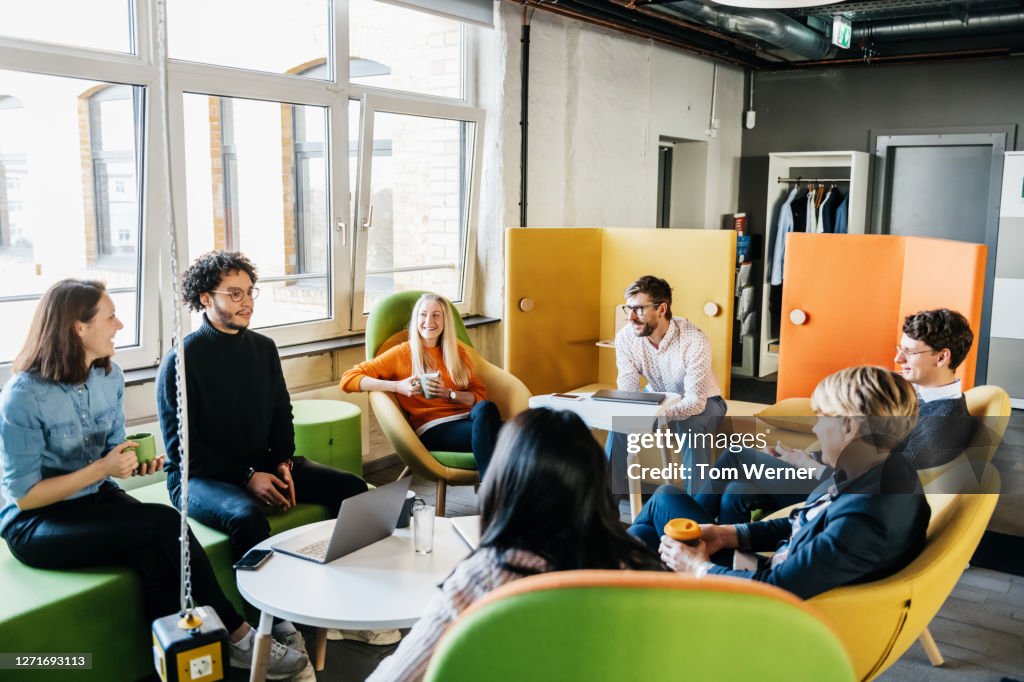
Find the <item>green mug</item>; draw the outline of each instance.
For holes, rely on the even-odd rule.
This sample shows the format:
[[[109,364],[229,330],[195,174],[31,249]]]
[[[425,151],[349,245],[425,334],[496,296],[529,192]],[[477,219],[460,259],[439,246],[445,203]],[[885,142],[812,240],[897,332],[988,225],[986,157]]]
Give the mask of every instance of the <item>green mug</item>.
[[[137,433],[126,436],[126,440],[136,442],[137,446],[133,448],[126,448],[126,451],[134,451],[139,464],[144,464],[149,462],[156,458],[156,446],[153,434],[149,433]]]

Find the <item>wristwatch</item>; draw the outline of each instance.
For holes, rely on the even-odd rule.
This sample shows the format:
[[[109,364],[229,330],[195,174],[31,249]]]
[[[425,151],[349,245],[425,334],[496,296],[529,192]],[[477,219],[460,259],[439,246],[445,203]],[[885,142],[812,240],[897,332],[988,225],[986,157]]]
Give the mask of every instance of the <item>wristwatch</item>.
[[[449,400],[453,401],[453,402],[457,400],[457,395],[455,390],[451,389],[450,388],[449,395]]]

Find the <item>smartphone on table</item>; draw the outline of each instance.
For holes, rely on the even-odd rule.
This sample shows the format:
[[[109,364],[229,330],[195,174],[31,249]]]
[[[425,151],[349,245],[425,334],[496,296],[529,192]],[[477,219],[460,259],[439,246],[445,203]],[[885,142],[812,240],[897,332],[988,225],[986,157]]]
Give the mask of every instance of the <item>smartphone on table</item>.
[[[585,396],[577,394],[561,393],[553,393],[552,397],[560,399],[570,400],[575,401],[579,401],[584,400]]]
[[[256,570],[266,562],[274,552],[272,550],[258,549],[251,549],[232,566],[237,570]]]

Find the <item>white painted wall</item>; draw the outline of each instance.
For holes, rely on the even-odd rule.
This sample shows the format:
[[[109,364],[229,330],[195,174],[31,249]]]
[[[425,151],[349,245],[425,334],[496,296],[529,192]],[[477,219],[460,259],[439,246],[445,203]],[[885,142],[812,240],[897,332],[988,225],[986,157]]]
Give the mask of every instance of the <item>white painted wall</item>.
[[[656,224],[657,150],[659,136],[707,141],[706,181],[703,219],[691,227],[719,228],[721,214],[734,212],[737,202],[743,97],[743,70],[726,66],[718,66],[716,117],[721,123],[716,138],[705,134],[710,126],[713,62],[538,10],[531,18],[529,113],[528,226],[609,226],[652,227]],[[481,38],[481,50],[493,45],[504,49],[503,70],[503,83],[487,82],[487,70],[481,69],[480,105],[488,111],[489,143],[486,148],[481,218],[477,252],[479,258],[477,309],[486,315],[501,316],[503,296],[503,226],[519,225],[519,189],[521,8],[508,3],[502,5],[495,36]]]

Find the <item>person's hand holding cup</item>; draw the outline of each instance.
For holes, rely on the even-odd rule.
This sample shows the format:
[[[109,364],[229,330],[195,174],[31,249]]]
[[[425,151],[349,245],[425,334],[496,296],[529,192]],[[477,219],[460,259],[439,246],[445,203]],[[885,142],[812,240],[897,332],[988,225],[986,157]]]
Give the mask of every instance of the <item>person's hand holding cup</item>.
[[[164,456],[157,457],[155,439],[152,433],[142,432],[126,436],[126,441],[133,442],[133,446],[125,448],[125,452],[134,452],[139,467],[131,475],[149,475],[161,469],[164,461]]]
[[[425,399],[431,399],[444,395],[446,391],[445,387],[440,381],[440,371],[435,371],[419,375],[418,380]]]

